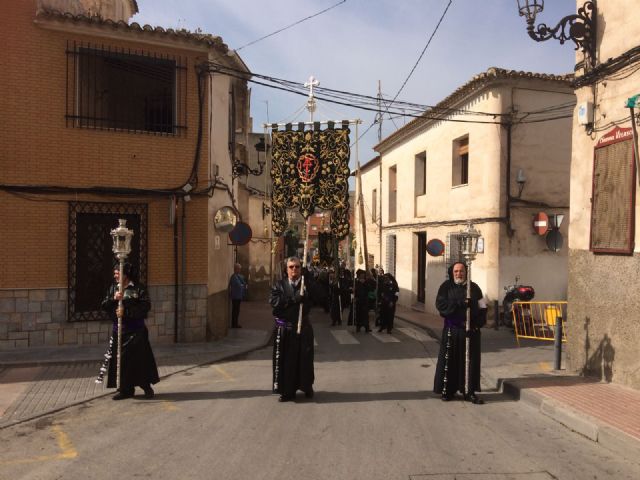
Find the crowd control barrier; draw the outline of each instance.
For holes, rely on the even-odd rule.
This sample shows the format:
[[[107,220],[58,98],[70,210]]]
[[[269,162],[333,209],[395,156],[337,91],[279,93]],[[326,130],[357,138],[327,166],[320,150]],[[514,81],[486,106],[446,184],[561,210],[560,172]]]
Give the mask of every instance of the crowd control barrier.
[[[556,322],[560,320],[562,328],[562,342],[566,342],[566,331],[565,324],[567,316],[567,301],[533,301],[525,302],[515,301],[512,309],[514,332],[519,346],[520,344],[519,338],[554,341],[555,340]]]

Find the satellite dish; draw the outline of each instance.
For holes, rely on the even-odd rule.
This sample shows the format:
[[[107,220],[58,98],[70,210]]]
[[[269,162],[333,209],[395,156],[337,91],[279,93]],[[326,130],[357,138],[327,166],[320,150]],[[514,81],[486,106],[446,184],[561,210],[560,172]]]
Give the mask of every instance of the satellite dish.
[[[563,237],[561,233],[557,230],[550,230],[546,237],[546,243],[549,250],[554,252],[558,252],[562,248],[563,244]]]

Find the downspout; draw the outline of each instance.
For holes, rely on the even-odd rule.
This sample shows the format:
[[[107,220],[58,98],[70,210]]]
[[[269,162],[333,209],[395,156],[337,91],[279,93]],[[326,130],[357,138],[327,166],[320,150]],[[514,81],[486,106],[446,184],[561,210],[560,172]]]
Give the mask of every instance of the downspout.
[[[179,203],[179,197],[175,197],[175,211],[173,220],[174,260],[174,343],[178,343],[178,319],[179,307],[178,303],[179,289],[179,279],[178,256],[178,222],[176,216]]]
[[[515,114],[513,101],[514,93],[514,88],[512,87],[510,91],[510,103],[509,108],[510,114],[506,124],[503,124],[507,131],[507,148],[506,171],[505,178],[506,186],[506,212],[505,212],[507,232],[508,237],[513,237],[514,231],[511,222],[511,205],[513,197],[511,195],[511,174],[512,152],[512,131],[514,114]]]
[[[183,332],[182,336],[182,340],[184,340],[184,330],[186,326],[185,314],[186,310],[185,277],[186,273],[186,231],[185,227],[186,211],[186,205],[187,203],[183,197],[183,204],[181,220],[181,231],[182,229],[181,245],[182,249],[181,264],[181,302],[180,311],[182,322],[182,328]]]

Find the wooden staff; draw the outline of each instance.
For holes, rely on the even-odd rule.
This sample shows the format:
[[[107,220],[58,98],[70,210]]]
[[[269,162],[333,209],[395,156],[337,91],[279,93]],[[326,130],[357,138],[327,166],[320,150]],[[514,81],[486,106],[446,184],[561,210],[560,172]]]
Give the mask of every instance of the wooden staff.
[[[303,258],[301,264],[301,277],[300,296],[304,295],[305,290],[305,277],[302,270],[307,258],[308,250],[309,237],[310,223],[311,214],[306,220],[306,229],[303,254]],[[301,334],[303,312],[304,300],[300,303],[299,314],[297,328],[297,334]]]

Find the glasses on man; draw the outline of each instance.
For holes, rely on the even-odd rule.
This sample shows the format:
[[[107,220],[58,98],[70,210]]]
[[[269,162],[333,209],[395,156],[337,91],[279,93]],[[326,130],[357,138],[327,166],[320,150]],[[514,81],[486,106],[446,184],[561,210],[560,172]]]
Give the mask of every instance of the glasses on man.
[[[300,265],[288,265],[288,268],[291,269],[299,269],[300,267]]]

